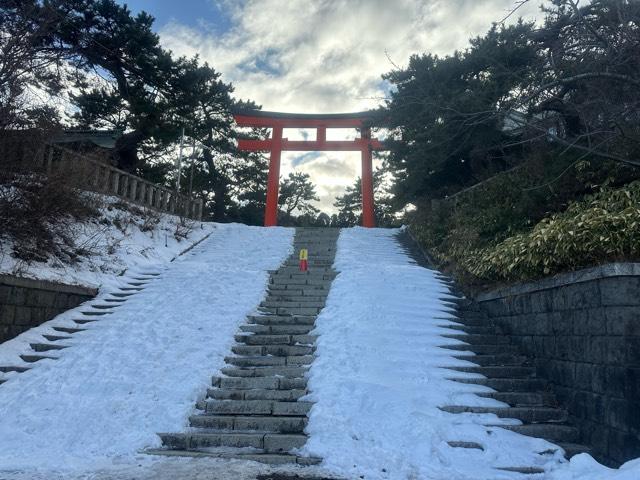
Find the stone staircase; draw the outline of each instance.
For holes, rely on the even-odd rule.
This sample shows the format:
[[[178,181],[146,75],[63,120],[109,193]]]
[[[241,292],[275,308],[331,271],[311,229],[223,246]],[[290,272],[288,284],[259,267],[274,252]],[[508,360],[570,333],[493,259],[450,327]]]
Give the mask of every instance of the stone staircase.
[[[71,321],[55,322],[47,333],[42,334],[41,340],[29,343],[30,349],[19,355],[24,363],[20,365],[10,364],[0,364],[0,374],[11,374],[22,373],[29,370],[33,366],[26,366],[46,359],[57,360],[64,349],[69,348],[68,340],[71,340],[73,335],[86,330],[89,325],[105,319],[132,296],[143,290],[148,285],[160,276],[161,272],[151,270],[133,274],[123,278],[121,285],[112,292],[104,297],[92,300],[80,306]],[[10,379],[8,377],[0,376],[0,385]]]
[[[294,239],[294,252],[277,271],[271,273],[267,296],[260,306],[258,315],[250,315],[235,337],[236,344],[232,348],[233,354],[225,359],[227,366],[220,371],[222,375],[213,377],[206,399],[196,404],[197,412],[189,418],[190,428],[185,433],[160,433],[164,448],[148,452],[168,455],[197,456],[211,456],[252,460],[272,464],[295,463],[305,465],[318,464],[322,459],[298,456],[292,451],[303,446],[307,439],[304,432],[311,403],[303,400],[307,392],[305,374],[314,357],[316,336],[311,335],[317,315],[324,306],[332,281],[336,274],[332,269],[339,229],[297,228]],[[309,272],[299,272],[298,253],[303,247],[309,250]]]
[[[502,407],[479,407],[460,405],[451,405],[440,407],[445,411],[452,413],[494,413],[497,417],[519,420],[522,424],[506,425],[486,425],[488,430],[499,428],[507,429],[529,436],[542,438],[563,448],[568,458],[576,454],[589,451],[588,447],[577,443],[578,429],[568,423],[568,413],[559,406],[548,382],[536,376],[536,371],[517,346],[511,343],[510,338],[503,333],[474,302],[463,300],[455,303],[460,318],[455,325],[447,325],[448,329],[460,331],[443,336],[458,339],[464,343],[441,347],[457,351],[454,357],[472,362],[476,366],[448,367],[452,372],[450,379],[458,382],[488,386],[495,391],[477,395],[495,399],[506,404]],[[544,472],[543,470],[526,466],[509,468],[510,471],[532,474]],[[478,448],[482,449],[482,445],[466,442],[451,442],[452,446],[467,448]],[[485,378],[467,378],[455,375],[455,371],[481,374]],[[553,453],[548,451],[540,454]]]

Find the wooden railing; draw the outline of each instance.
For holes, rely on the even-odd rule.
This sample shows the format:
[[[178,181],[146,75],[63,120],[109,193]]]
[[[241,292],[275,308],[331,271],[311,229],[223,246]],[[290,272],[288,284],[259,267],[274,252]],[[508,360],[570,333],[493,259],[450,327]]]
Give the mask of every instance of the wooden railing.
[[[86,154],[79,153],[54,145],[48,145],[42,158],[42,168],[49,174],[69,172],[74,175],[85,188],[101,193],[117,196],[121,198],[155,210],[183,216],[200,221],[203,213],[203,201],[177,192],[150,182],[123,170],[116,168]]]

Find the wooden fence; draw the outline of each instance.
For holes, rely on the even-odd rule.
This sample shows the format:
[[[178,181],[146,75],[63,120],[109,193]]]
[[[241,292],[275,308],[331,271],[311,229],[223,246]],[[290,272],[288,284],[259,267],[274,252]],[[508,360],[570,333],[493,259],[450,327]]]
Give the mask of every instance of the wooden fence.
[[[46,144],[20,155],[19,163],[23,166],[43,171],[49,174],[58,174],[73,175],[74,179],[81,188],[109,195],[113,195],[121,198],[158,211],[183,216],[200,221],[203,213],[203,201],[150,182],[130,173],[107,164],[102,161],[87,154],[75,152],[56,145]]]

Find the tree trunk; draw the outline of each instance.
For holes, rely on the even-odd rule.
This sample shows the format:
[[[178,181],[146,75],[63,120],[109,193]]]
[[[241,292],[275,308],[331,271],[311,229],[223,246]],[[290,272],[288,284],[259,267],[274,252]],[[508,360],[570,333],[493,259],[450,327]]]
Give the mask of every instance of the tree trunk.
[[[214,221],[221,222],[226,219],[226,199],[228,195],[228,190],[227,179],[218,172],[215,166],[212,153],[209,149],[205,148],[203,151],[203,157],[209,169],[209,174],[213,188],[214,196],[214,204],[212,214]]]
[[[138,148],[146,136],[139,130],[134,130],[134,131],[124,134],[116,140],[115,148],[113,154],[117,167],[128,172],[133,172],[138,165],[139,161],[138,154]]]

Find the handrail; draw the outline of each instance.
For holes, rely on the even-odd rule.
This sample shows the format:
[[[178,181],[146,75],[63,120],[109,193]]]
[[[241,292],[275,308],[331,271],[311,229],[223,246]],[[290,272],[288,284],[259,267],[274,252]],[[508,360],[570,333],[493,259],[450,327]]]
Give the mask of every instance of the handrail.
[[[69,163],[77,159],[84,165],[90,164],[94,170],[81,178],[85,186],[96,191],[116,196],[134,202],[161,212],[181,215],[198,221],[202,220],[203,208],[203,201],[180,193],[142,178],[106,163],[88,154],[83,154],[55,145],[49,144],[47,153],[44,159],[44,168],[48,174],[65,167],[74,167]]]

